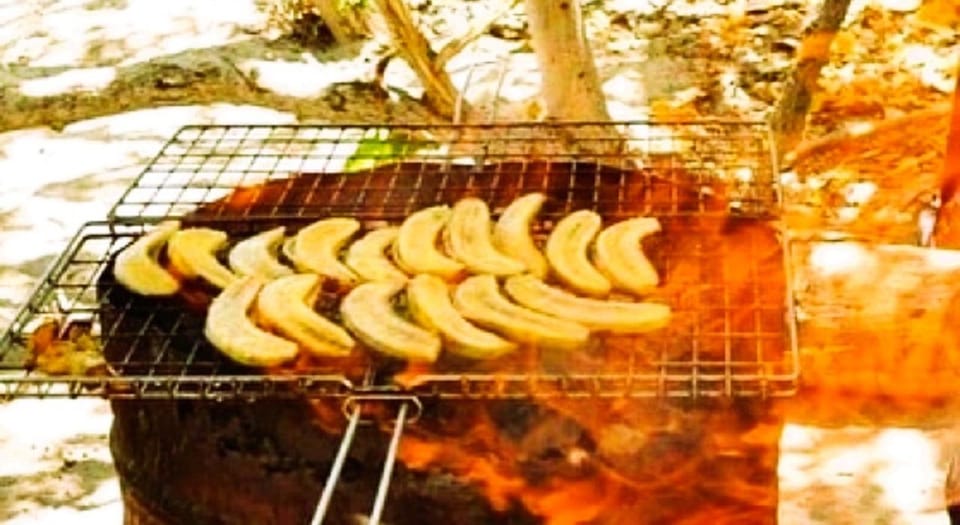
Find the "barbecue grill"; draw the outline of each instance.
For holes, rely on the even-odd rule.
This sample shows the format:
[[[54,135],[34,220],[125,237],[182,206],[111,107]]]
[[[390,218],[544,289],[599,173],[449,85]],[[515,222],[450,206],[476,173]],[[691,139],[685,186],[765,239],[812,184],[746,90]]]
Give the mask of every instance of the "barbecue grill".
[[[358,426],[371,415],[370,406],[387,407],[392,433],[370,521],[376,524],[382,514],[404,426],[419,417],[427,400],[594,399],[770,399],[790,396],[797,392],[799,373],[787,239],[774,227],[781,208],[771,138],[764,124],[721,121],[658,123],[644,122],[486,125],[186,126],[174,135],[111,210],[107,220],[85,224],[36,289],[0,342],[0,397],[101,397],[113,400],[214,400],[315,399],[339,404],[347,424],[313,521],[319,524],[328,509]],[[560,217],[582,207],[599,210],[606,223],[642,214],[657,216],[669,232],[683,232],[685,241],[666,241],[655,247],[657,262],[679,279],[659,297],[673,306],[675,322],[659,334],[610,339],[607,351],[589,359],[549,355],[525,356],[535,367],[511,361],[495,365],[446,360],[430,367],[409,367],[391,360],[371,359],[345,368],[335,363],[300,365],[278,370],[245,370],[221,358],[202,337],[203,317],[181,307],[132,299],[108,275],[113,256],[156,223],[173,218],[223,229],[235,237],[280,225],[296,228],[326,216],[354,216],[368,226],[397,223],[418,208],[468,195],[482,197],[496,214],[518,194],[540,190],[551,196],[534,229],[542,239]],[[64,330],[87,326],[107,352],[105,366],[82,375],[48,376],[31,369],[30,334],[48,319],[57,319]],[[762,226],[761,233],[739,236],[734,244],[706,236],[730,221]],[[734,280],[722,270],[724,258],[736,255],[742,264]],[[775,246],[775,271],[761,263]],[[142,321],[131,328],[128,317]]]

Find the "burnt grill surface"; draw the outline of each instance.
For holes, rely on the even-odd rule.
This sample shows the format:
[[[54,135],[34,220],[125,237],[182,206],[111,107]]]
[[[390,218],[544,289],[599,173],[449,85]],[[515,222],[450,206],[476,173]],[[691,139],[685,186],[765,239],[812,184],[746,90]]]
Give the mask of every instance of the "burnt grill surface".
[[[768,220],[776,210],[773,193],[765,193],[757,181],[746,192],[717,178],[716,171],[749,171],[762,178],[766,165],[758,152],[732,160],[735,146],[749,145],[752,135],[735,127],[725,142],[712,135],[697,138],[691,162],[675,155],[638,157],[564,152],[517,160],[516,153],[529,153],[541,145],[536,137],[510,139],[515,130],[459,142],[460,149],[484,151],[484,156],[412,154],[413,161],[385,162],[375,154],[349,166],[354,172],[308,172],[279,176],[278,165],[292,154],[271,156],[263,151],[270,146],[339,146],[346,131],[327,142],[259,139],[258,151],[250,152],[246,142],[262,128],[252,127],[243,134],[231,127],[180,131],[115,208],[113,222],[89,224],[80,233],[16,321],[0,357],[4,367],[19,368],[25,358],[23,343],[37,320],[49,315],[98,323],[111,374],[106,377],[71,378],[69,394],[122,397],[241,398],[346,396],[355,392],[405,389],[421,396],[484,398],[520,398],[530,396],[588,397],[629,395],[645,397],[782,396],[795,392],[797,373],[782,243]],[[348,215],[359,218],[366,228],[398,223],[413,211],[437,203],[450,204],[467,195],[485,199],[496,217],[514,198],[531,191],[544,192],[548,198],[533,230],[542,241],[559,218],[576,209],[598,210],[606,223],[640,215],[657,216],[665,231],[646,239],[644,249],[661,273],[663,284],[650,298],[671,304],[675,315],[668,329],[640,336],[598,336],[585,351],[558,353],[529,348],[493,361],[469,361],[446,355],[434,366],[412,368],[365,350],[341,360],[306,360],[284,370],[251,370],[229,364],[202,337],[203,313],[214,291],[192,283],[173,299],[141,298],[117,285],[108,269],[114,256],[156,221],[190,207],[182,221],[227,230],[232,241],[277,225],[286,225],[289,234],[321,217]],[[32,387],[45,394],[56,393],[46,380],[27,377],[17,383],[0,382],[10,394]],[[203,171],[201,164],[248,160],[239,180],[225,169]],[[736,215],[729,210],[732,199],[750,203],[767,214]],[[336,320],[337,294],[330,291],[316,307]],[[205,157],[192,152],[212,132],[219,132]],[[302,156],[298,167],[311,167],[310,156]],[[328,151],[323,160],[331,165],[338,157]],[[140,321],[132,328],[124,320],[129,316]],[[136,216],[119,213],[137,208]],[[258,162],[270,169],[252,169]]]

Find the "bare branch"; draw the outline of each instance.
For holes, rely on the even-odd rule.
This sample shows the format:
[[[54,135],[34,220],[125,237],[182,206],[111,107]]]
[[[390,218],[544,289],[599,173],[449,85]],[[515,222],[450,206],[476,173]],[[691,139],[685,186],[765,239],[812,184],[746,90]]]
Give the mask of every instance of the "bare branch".
[[[363,16],[357,9],[349,7],[341,7],[340,0],[320,0],[315,4],[317,15],[321,17],[334,38],[338,43],[343,44],[362,39],[368,37],[370,33]]]
[[[446,118],[452,118],[458,93],[446,71],[438,65],[435,59],[436,54],[431,48],[425,37],[416,25],[404,0],[376,0],[376,6],[382,17],[398,54],[407,62],[417,75],[424,87],[425,93],[425,102],[436,112]]]
[[[487,19],[473,25],[467,33],[448,42],[437,54],[434,63],[437,68],[443,69],[449,61],[451,59],[462,51],[471,43],[489,31],[490,27],[507,14],[520,0],[507,0],[507,3],[500,9],[495,12]]]
[[[772,126],[777,138],[778,153],[781,157],[789,152],[800,142],[806,125],[806,121],[819,80],[822,68],[829,60],[829,53],[833,40],[847,13],[851,0],[824,0],[819,16],[808,28],[798,51],[797,63],[788,80],[782,97],[771,119]]]

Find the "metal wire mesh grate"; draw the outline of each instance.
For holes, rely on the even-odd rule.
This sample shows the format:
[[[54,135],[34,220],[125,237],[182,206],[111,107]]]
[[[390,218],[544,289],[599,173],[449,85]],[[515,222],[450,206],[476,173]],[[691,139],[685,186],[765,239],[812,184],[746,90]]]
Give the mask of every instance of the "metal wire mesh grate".
[[[89,224],[79,233],[0,342],[0,366],[17,374],[0,375],[0,395],[81,395],[178,398],[343,397],[386,392],[445,398],[479,398],[637,396],[642,397],[791,396],[799,375],[784,244],[767,221],[779,210],[768,139],[762,126],[728,123],[658,125],[618,124],[615,128],[575,125],[540,128],[531,125],[455,127],[186,127],[175,136],[113,209],[111,222]],[[281,370],[247,370],[222,360],[202,336],[205,305],[213,293],[200,287],[164,301],[134,296],[113,281],[108,268],[113,257],[155,221],[173,216],[229,231],[232,241],[279,224],[293,231],[321,217],[344,214],[361,219],[366,228],[400,221],[413,210],[473,194],[486,200],[495,213],[526,191],[542,191],[549,196],[534,232],[542,240],[559,218],[577,208],[595,208],[608,222],[641,214],[658,216],[665,232],[644,248],[664,277],[664,284],[652,297],[670,304],[675,314],[668,329],[640,336],[599,335],[588,350],[562,353],[530,348],[494,361],[469,361],[446,355],[432,366],[410,366],[369,352],[339,361],[304,360]],[[91,325],[106,354],[106,368],[91,376],[46,377],[27,372],[29,334],[48,317]],[[336,319],[336,296],[322,298],[317,309]]]
[[[429,182],[449,196],[474,190],[493,192],[503,186],[497,175],[510,171],[521,174],[530,171],[526,165],[533,157],[549,164],[591,162],[629,170],[654,163],[664,170],[660,176],[676,176],[680,169],[699,184],[719,180],[727,183],[736,205],[754,212],[767,212],[779,208],[768,129],[763,124],[736,122],[680,122],[662,124],[639,123],[585,124],[408,125],[268,126],[187,126],[172,138],[110,212],[113,220],[144,221],[182,215],[233,193],[237,187],[247,187],[301,173],[377,172],[379,177],[344,179],[339,187],[322,178],[311,187],[296,186],[298,196],[276,195],[273,201],[250,199],[259,205],[219,210],[231,216],[316,216],[334,213],[373,216],[377,214],[400,215],[409,212],[416,201],[398,202],[390,191],[417,189]],[[624,187],[624,181],[595,181],[593,173],[577,173],[577,178],[569,180],[571,192]],[[461,181],[461,187],[442,178],[452,167],[467,171],[489,163],[516,162]],[[391,207],[375,211],[371,204],[380,197]],[[416,165],[398,163],[384,170],[383,165],[400,159],[419,161]],[[313,198],[316,192],[336,191],[336,198]],[[421,192],[417,195],[425,199],[442,197]],[[624,198],[607,194],[595,199]]]

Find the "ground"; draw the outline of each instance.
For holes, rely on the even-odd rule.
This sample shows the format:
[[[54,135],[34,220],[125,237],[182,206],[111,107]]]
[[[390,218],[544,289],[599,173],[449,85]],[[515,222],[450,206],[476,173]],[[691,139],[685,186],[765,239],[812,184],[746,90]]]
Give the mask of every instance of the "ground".
[[[409,70],[395,60],[386,73],[387,92],[368,85],[381,45],[307,47],[300,40],[279,36],[253,0],[198,2],[179,0],[47,0],[41,2],[0,1],[0,286],[0,329],[6,327],[16,309],[68,239],[84,221],[99,219],[171,134],[186,123],[437,121],[417,100],[418,88]],[[799,41],[799,28],[816,11],[803,0],[618,0],[587,2],[587,20],[612,114],[617,118],[714,115],[760,118],[775,104]],[[849,512],[878,523],[946,523],[940,505],[945,450],[954,429],[882,429],[854,426],[831,430],[793,425],[783,434],[781,470],[784,523],[842,523]],[[933,25],[928,5],[907,0],[856,0],[822,79],[823,92],[816,101],[808,139],[947,102],[960,49],[955,19]],[[0,523],[120,523],[118,492],[105,445],[110,413],[103,401],[20,401],[0,405]],[[450,64],[451,74],[468,101],[489,109],[495,104],[497,120],[528,119],[537,115],[535,62],[525,41],[522,11],[519,7]],[[440,42],[495,8],[495,1],[411,0],[428,34]],[[896,487],[874,481],[877,472],[888,472]]]

